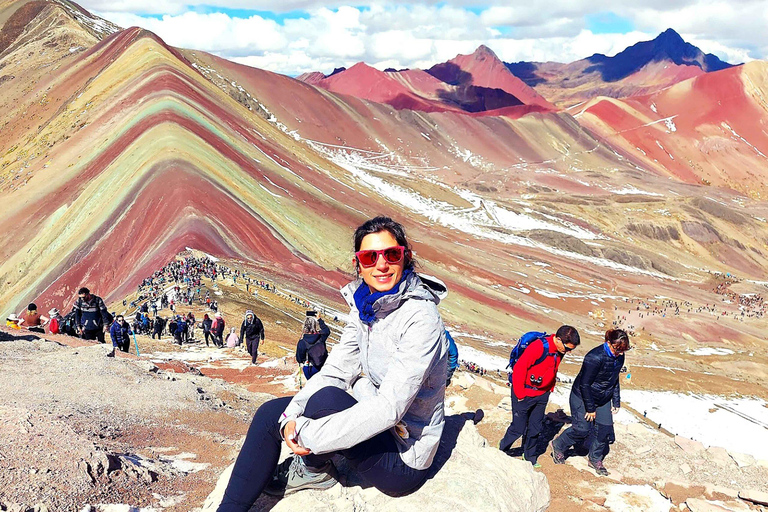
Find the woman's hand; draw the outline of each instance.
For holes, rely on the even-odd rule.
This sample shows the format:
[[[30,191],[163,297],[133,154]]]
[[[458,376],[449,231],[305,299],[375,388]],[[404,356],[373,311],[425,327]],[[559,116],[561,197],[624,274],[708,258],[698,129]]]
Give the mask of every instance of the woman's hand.
[[[283,433],[286,444],[293,453],[300,456],[305,456],[310,454],[312,452],[310,450],[301,446],[296,442],[295,435],[296,421],[290,421],[284,426]]]
[[[619,409],[619,407],[612,407],[611,410],[613,414],[614,414],[618,413]]]
[[[590,422],[594,421],[596,416],[596,412],[592,412],[592,413],[587,412],[585,415],[585,419]]]

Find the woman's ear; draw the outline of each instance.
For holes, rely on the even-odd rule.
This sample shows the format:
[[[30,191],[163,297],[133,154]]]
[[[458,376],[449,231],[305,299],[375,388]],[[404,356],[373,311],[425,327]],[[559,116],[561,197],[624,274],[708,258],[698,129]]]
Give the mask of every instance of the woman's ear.
[[[356,257],[354,257],[352,262],[355,269],[356,274],[359,276],[360,272],[359,262],[358,261]]]

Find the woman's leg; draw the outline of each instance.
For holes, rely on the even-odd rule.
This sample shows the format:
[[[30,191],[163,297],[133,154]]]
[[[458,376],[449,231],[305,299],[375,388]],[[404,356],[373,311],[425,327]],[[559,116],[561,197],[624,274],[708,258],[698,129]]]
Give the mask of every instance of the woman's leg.
[[[598,407],[596,413],[596,421],[597,431],[596,436],[590,447],[589,455],[589,459],[594,462],[603,460],[607,452],[609,444],[615,441],[615,435],[613,425],[613,415],[611,411],[611,401],[602,406]]]
[[[383,492],[389,494],[401,494],[409,492],[419,486],[426,477],[427,470],[416,470],[403,463],[395,441],[391,433],[387,430],[359,444],[340,452],[360,473],[367,481]],[[326,387],[317,391],[307,402],[304,415],[310,418],[320,418],[352,407],[358,402],[343,389],[332,387]],[[305,457],[306,464],[311,467],[322,467],[334,454],[330,453],[320,455],[312,454]]]
[[[569,448],[583,442],[588,436],[592,424],[585,419],[586,410],[582,399],[572,392],[569,399],[572,425],[556,438],[552,443],[553,448],[558,452],[563,453]]]
[[[279,431],[279,420],[281,415],[290,402],[291,396],[272,400],[263,404],[257,411],[248,432],[243,446],[233,468],[232,474],[218,512],[234,512],[238,511],[247,512],[270,481],[278,462],[282,440]]]

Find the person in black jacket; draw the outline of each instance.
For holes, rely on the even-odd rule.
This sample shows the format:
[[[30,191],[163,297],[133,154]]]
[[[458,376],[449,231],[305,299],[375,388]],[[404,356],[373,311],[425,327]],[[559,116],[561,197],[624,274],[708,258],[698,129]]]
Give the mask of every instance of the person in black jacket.
[[[308,380],[321,369],[328,356],[326,341],[330,334],[330,330],[321,318],[316,317],[314,311],[309,311],[304,323],[302,338],[298,341],[296,353],[296,359],[299,364],[309,363],[302,368],[304,375]]]
[[[206,346],[209,346],[209,341],[212,337],[211,328],[213,323],[208,314],[204,314],[203,321],[202,319],[201,325],[203,330]],[[215,339],[214,342],[215,344]]]
[[[245,318],[241,326],[240,335],[240,341],[245,340],[248,351],[252,358],[252,364],[256,364],[259,343],[264,339],[265,335],[263,324],[259,318],[255,316],[252,310],[246,310]]]
[[[591,350],[585,357],[580,371],[573,384],[570,396],[570,402],[572,425],[551,443],[552,457],[556,464],[563,464],[565,460],[565,451],[572,446],[578,445],[588,437],[593,423],[597,425],[596,436],[589,449],[588,463],[601,477],[609,474],[603,463],[609,444],[615,441],[612,415],[617,412],[620,406],[620,372],[624,365],[624,353],[631,348],[628,335],[623,329],[607,330],[605,337],[605,343]]]
[[[153,324],[153,328],[152,339],[155,339],[155,336],[157,336],[157,339],[160,340],[165,326],[165,320],[159,316],[155,316]]]
[[[102,298],[91,294],[88,288],[83,287],[78,290],[78,299],[74,302],[73,310],[78,331],[82,338],[86,340],[97,340],[101,343],[105,343],[105,337],[104,328],[112,323],[108,310]]]

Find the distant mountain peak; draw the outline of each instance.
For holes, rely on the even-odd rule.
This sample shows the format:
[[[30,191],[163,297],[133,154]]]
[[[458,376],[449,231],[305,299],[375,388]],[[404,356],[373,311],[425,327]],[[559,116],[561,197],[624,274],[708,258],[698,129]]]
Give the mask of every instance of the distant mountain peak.
[[[476,58],[489,58],[498,59],[498,58],[494,51],[485,45],[480,45],[475,51],[472,55]]]

